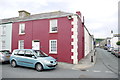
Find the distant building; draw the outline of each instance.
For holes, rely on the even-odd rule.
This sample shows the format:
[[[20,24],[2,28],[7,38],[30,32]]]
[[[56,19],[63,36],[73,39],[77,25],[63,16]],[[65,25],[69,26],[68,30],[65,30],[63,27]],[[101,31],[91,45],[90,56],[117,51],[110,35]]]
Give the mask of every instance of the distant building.
[[[119,46],[116,44],[119,40],[120,36],[119,34],[113,34],[113,37],[111,39],[111,47],[117,48]]]
[[[105,38],[107,39],[102,40],[99,44],[100,47],[106,47],[104,46],[108,47],[111,47],[111,38],[109,37]]]

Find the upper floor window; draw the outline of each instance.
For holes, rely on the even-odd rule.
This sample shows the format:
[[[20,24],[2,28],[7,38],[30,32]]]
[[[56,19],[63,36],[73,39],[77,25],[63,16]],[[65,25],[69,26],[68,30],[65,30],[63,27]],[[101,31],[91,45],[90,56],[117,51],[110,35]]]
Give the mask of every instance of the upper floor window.
[[[25,25],[26,24],[23,23],[19,24],[19,34],[25,34]]]
[[[4,25],[2,26],[1,27],[1,35],[6,35],[6,26]]]
[[[50,20],[50,33],[56,33],[58,30],[57,19],[53,19],[55,20]]]

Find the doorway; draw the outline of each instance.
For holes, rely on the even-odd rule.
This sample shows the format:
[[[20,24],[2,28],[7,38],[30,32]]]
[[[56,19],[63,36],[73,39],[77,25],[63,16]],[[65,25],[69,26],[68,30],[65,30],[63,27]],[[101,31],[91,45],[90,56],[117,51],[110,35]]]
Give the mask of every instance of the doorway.
[[[36,50],[40,50],[40,41],[38,40],[33,40],[32,43],[32,49]]]

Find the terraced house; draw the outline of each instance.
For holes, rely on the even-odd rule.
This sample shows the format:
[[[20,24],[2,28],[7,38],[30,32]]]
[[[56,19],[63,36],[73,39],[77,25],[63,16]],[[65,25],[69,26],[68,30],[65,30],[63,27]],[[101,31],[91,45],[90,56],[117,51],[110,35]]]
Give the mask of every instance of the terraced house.
[[[85,46],[85,43],[84,43],[87,39],[87,38],[85,39],[84,28],[85,30],[84,25],[83,18],[81,15],[80,11],[78,11],[75,13],[76,14],[59,11],[44,13],[37,14],[31,15],[29,12],[23,10],[19,11],[19,17],[17,17],[6,19],[2,19],[2,21],[7,23],[12,22],[12,27],[11,48],[12,50],[17,49],[30,49],[41,50],[48,54],[49,55],[55,58],[60,62],[65,62],[69,63],[78,64],[78,61],[84,57],[86,51],[84,50]],[[92,35],[87,35],[90,36]]]
[[[0,50],[7,50],[11,51],[11,47],[12,33],[12,23],[10,22],[4,22],[6,23],[2,22],[2,19],[0,22]]]

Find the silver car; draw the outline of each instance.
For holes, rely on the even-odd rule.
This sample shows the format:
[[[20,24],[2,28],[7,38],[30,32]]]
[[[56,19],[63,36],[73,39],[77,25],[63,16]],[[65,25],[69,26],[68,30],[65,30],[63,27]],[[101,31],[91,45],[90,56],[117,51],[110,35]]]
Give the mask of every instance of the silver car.
[[[113,47],[109,47],[107,51],[110,52],[114,49]]]
[[[9,61],[10,57],[11,54],[9,50],[1,50],[0,53],[0,62],[5,62]]]

